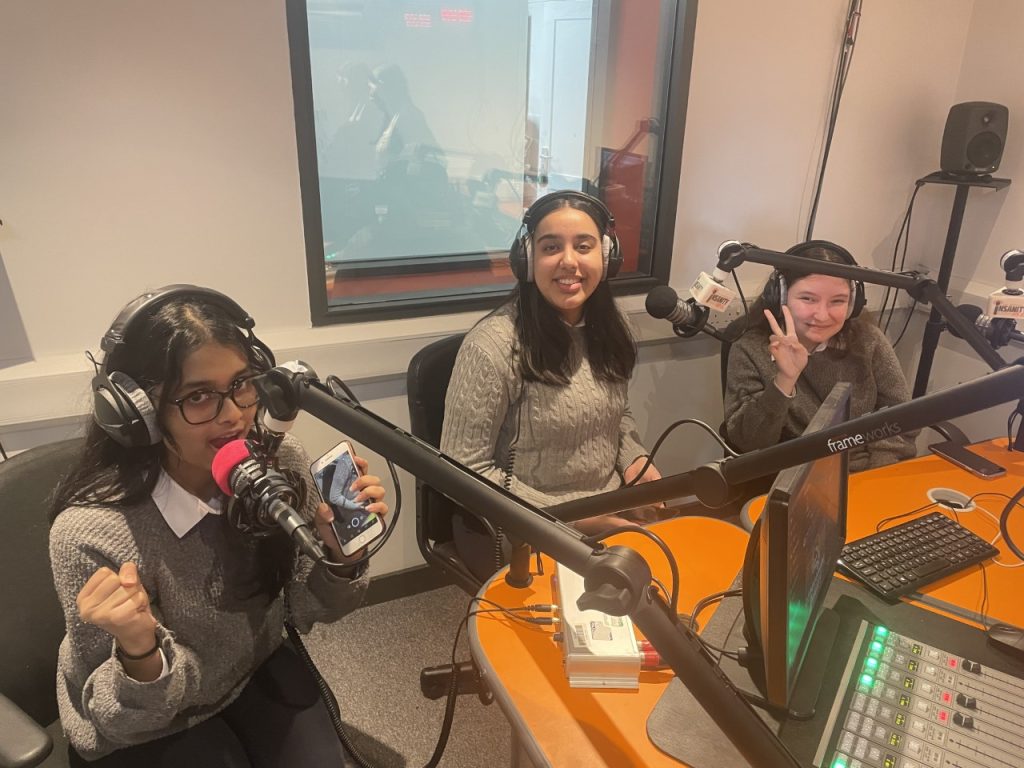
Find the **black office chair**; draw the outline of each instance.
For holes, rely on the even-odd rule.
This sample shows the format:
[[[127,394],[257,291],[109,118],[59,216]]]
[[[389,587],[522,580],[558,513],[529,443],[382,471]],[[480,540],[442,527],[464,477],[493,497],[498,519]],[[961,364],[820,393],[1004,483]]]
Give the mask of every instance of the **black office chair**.
[[[434,446],[439,448],[444,418],[445,399],[454,363],[465,334],[458,334],[433,342],[422,349],[411,359],[407,373],[407,394],[412,434]],[[417,478],[417,540],[421,553],[428,564],[438,567],[452,578],[455,583],[471,595],[475,595],[483,584],[461,560],[454,545],[452,529],[452,517],[456,514],[469,515],[466,510],[421,480]],[[497,537],[494,528],[484,519],[474,516],[492,537]]]
[[[5,659],[0,664],[0,768],[67,767],[67,746],[59,724],[56,697],[56,664],[58,647],[65,633],[64,616],[53,585],[48,552],[49,522],[47,513],[50,494],[82,450],[83,439],[76,438],[23,451],[0,464],[0,516],[5,534],[0,537],[0,573],[3,587],[0,591],[0,632]]]

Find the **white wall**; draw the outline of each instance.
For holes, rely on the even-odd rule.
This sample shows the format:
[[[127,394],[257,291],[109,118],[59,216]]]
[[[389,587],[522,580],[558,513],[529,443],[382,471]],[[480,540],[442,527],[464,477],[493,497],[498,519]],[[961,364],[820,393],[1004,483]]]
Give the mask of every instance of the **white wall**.
[[[404,370],[410,355],[428,341],[469,326],[477,314],[310,329],[285,20],[282,2],[182,0],[174,4],[38,0],[0,5],[0,220],[0,254],[33,360],[0,370],[0,436],[10,448],[26,447],[72,429],[87,409],[88,370],[81,350],[93,349],[119,306],[144,288],[175,282],[202,283],[229,293],[257,317],[259,334],[285,358],[299,357],[355,383],[365,403],[389,420],[405,425]],[[671,282],[680,289],[709,264],[719,241],[738,237],[781,249],[801,238],[846,0],[777,0],[705,0],[699,7]],[[977,98],[999,101],[1011,107],[1010,139],[1002,170],[1012,177],[1021,163],[1013,116],[1023,114],[1012,37],[1023,13],[1013,0],[867,0],[815,233],[845,243],[867,264],[885,264],[914,180],[936,168],[944,115],[953,102]],[[644,319],[641,296],[624,302],[642,331],[641,364],[630,393],[644,434],[650,444],[666,424],[685,416],[721,421],[717,345],[707,340],[667,341],[663,325]],[[999,285],[1002,276],[988,266],[1003,250],[1021,245],[1016,185],[998,201],[971,194],[958,263],[959,279]],[[951,195],[937,188],[919,196],[911,258],[938,261]],[[716,445],[685,428],[667,443],[661,469],[674,473],[719,455]],[[406,521],[377,564],[379,572],[415,564],[413,483],[405,477]],[[314,454],[336,439],[329,429],[305,419],[296,430]],[[969,245],[986,253],[984,269],[966,255]],[[763,270],[744,267],[744,282],[759,284]],[[3,307],[4,333],[13,328]]]

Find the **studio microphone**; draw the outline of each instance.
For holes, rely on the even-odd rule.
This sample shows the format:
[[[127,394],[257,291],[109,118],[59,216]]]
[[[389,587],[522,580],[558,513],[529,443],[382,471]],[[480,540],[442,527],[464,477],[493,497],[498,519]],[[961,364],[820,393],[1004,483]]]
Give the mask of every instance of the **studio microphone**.
[[[212,474],[218,486],[225,494],[235,497],[236,503],[242,505],[245,514],[244,527],[254,533],[269,532],[279,527],[289,535],[303,552],[315,561],[327,559],[326,553],[306,522],[294,507],[298,502],[298,493],[277,470],[263,467],[253,455],[247,441],[239,439],[229,442],[219,449],[212,462]]]
[[[736,297],[736,292],[725,286],[724,282],[728,277],[730,273],[716,265],[711,274],[702,271],[690,288],[690,293],[697,303],[714,311],[725,311]],[[718,249],[719,264],[721,263],[724,255],[731,249],[747,247],[743,243],[733,240],[722,242]]]
[[[1007,285],[989,295],[987,306],[984,314],[995,320],[1002,319],[1016,320],[1024,318],[1024,291],[1021,287],[1021,282],[1024,277],[1024,252],[1017,250],[1011,250],[1004,253],[1000,259],[1000,264],[1006,275],[1006,281]]]
[[[978,328],[979,332],[986,338],[994,349],[1007,345],[1010,341],[1024,342],[1024,334],[1016,330],[1016,321],[1008,318],[994,318],[984,313],[981,307],[970,304],[961,304],[956,307],[957,311]],[[947,325],[947,329],[957,338],[963,338],[959,332],[951,325]]]
[[[665,319],[672,323],[673,329],[677,335],[688,338],[693,336],[705,328],[708,320],[709,311],[707,307],[699,305],[694,298],[690,298],[685,301],[681,300],[675,290],[668,286],[656,286],[647,296],[645,304],[647,312],[653,317],[660,319]]]

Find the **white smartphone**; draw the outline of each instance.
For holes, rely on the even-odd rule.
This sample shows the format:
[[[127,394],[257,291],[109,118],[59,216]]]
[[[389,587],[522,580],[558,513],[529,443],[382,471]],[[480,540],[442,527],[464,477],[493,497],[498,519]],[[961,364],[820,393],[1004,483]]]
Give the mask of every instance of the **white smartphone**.
[[[351,555],[384,533],[383,520],[377,515],[364,509],[370,501],[354,502],[357,493],[349,489],[360,474],[354,460],[354,453],[348,441],[343,441],[312,463],[310,470],[316,487],[321,497],[331,508],[334,514],[332,525],[344,555]]]

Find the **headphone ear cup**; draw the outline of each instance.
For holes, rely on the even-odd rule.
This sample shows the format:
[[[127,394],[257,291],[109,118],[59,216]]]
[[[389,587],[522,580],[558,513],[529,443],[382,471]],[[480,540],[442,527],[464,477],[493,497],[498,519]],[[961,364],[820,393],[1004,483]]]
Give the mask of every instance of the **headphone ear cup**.
[[[529,235],[523,232],[513,241],[509,254],[510,268],[515,278],[520,282],[531,282],[533,277],[532,270],[532,247]]]
[[[785,302],[787,289],[784,277],[777,271],[773,271],[769,277],[764,287],[762,294],[762,298],[767,309],[777,318],[781,317],[782,313],[782,307]]]
[[[94,398],[93,417],[97,424],[116,442],[125,447],[143,447],[159,443],[162,438],[162,433],[157,423],[155,407],[146,392],[129,376],[116,370],[108,374],[99,373],[94,378],[92,384]]]
[[[854,319],[860,315],[866,303],[866,293],[864,283],[860,281],[852,281],[852,292],[851,301],[848,310],[847,319]]]
[[[617,275],[621,268],[623,260],[618,237],[614,234],[605,234],[602,239],[603,270],[602,279],[604,280],[612,278]]]

